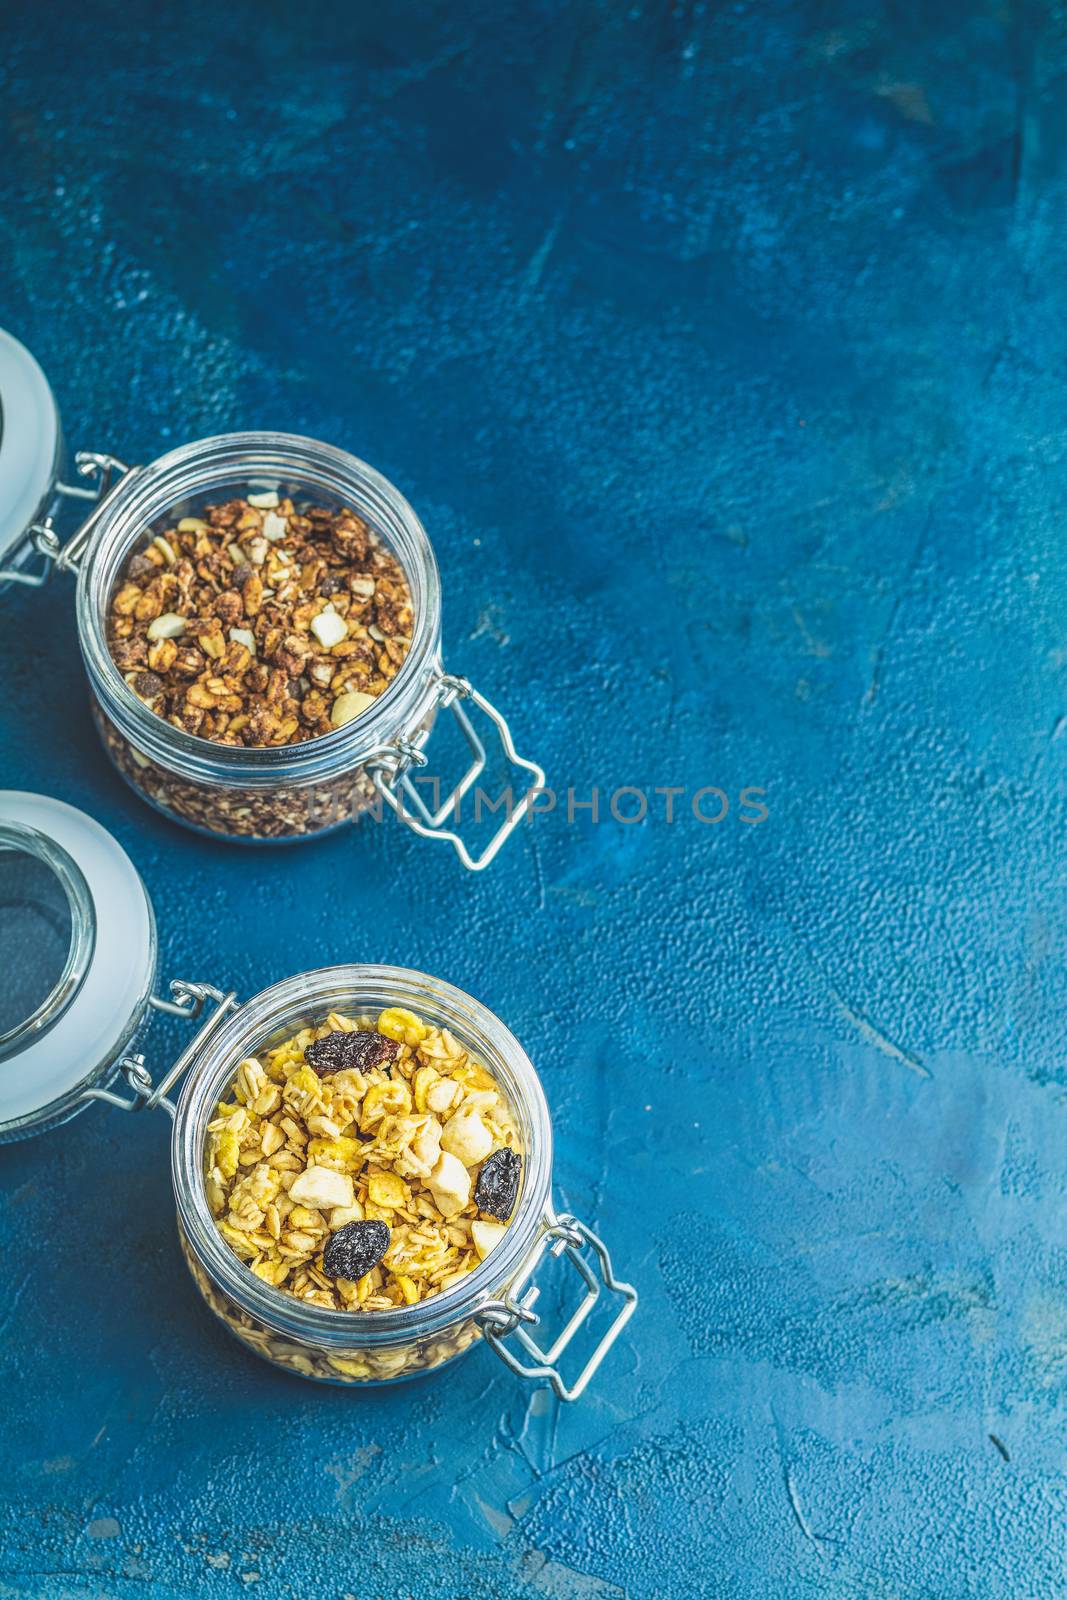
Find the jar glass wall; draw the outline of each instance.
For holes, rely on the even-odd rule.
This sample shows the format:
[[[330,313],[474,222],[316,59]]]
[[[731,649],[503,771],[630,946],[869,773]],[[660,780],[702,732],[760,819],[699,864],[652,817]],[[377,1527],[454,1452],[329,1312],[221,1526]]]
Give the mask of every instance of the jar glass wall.
[[[479,1313],[520,1277],[549,1216],[552,1151],[551,1128],[543,1092],[532,1065],[518,1042],[494,1015],[464,993],[424,975],[386,967],[350,966],[325,969],[288,980],[262,993],[229,1017],[190,1072],[177,1107],[172,1142],[172,1170],[180,1234],[188,1265],[206,1302],[237,1338],[258,1354],[305,1377],[342,1384],[379,1383],[414,1376],[453,1359],[480,1338]],[[397,1005],[452,1033],[494,1076],[508,1101],[524,1151],[522,1186],[511,1222],[496,1250],[461,1282],[424,1302],[396,1310],[367,1312],[336,1311],[302,1301],[261,1281],[235,1256],[218,1231],[205,1193],[204,1164],[207,1127],[240,1059],[264,1049],[335,1011],[347,1014],[372,1013]]]

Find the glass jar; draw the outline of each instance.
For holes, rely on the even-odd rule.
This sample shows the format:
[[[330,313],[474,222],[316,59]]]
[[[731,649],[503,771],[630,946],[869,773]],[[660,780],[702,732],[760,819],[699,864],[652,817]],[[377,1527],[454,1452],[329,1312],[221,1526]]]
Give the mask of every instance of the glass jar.
[[[114,840],[82,814],[43,797],[0,793],[0,871],[20,857],[48,864],[62,851],[85,885],[97,919],[109,913],[98,897],[107,892],[120,917],[139,907],[145,948],[132,951],[126,936],[121,967],[85,923],[85,897],[67,889],[73,951],[51,996],[27,996],[25,1025],[0,1034],[0,1051],[12,1031],[19,1035],[0,1059],[0,1142],[51,1127],[95,1099],[131,1111],[161,1107],[172,1116],[171,1171],[182,1249],[205,1302],[242,1344],[276,1365],[317,1381],[353,1386],[398,1381],[443,1365],[484,1339],[514,1372],[548,1382],[563,1401],[577,1399],[636,1307],[637,1291],[614,1277],[608,1252],[598,1237],[575,1217],[555,1214],[552,1199],[552,1133],[544,1094],[531,1060],[502,1022],[470,996],[425,974],[385,966],[336,966],[287,978],[244,1002],[212,985],[175,980],[169,1000],[154,995],[155,942],[149,902],[137,874]],[[452,1032],[494,1075],[508,1099],[523,1149],[522,1183],[516,1208],[501,1242],[469,1276],[430,1300],[388,1312],[347,1312],[302,1302],[256,1277],[232,1252],[216,1229],[204,1185],[207,1127],[240,1059],[263,1050],[334,1010],[357,1014],[399,1005]],[[576,1310],[546,1349],[534,1340],[539,1269],[546,1256],[566,1258],[579,1274],[583,1292]],[[157,1083],[134,1047],[153,1008],[198,1022],[196,1034]],[[607,1294],[618,1298],[618,1308],[576,1376],[567,1381],[556,1364],[598,1300]],[[110,1030],[86,1051],[56,1037],[52,1058],[63,1063],[61,1083],[45,1080],[38,1070],[42,1048],[66,1020],[75,1028],[89,1028],[94,1010],[110,1019]],[[24,935],[26,907],[12,918],[9,897],[0,896],[0,965],[14,961],[15,944]],[[131,1093],[115,1092],[121,1079]],[[176,1101],[168,1097],[181,1078]]]
[[[84,452],[75,456],[79,472],[95,481],[91,491],[61,484],[58,416],[43,376],[31,363],[44,389],[32,386],[37,414],[53,413],[53,424],[30,473],[10,467],[14,511],[4,532],[5,449],[12,464],[18,441],[0,433],[0,563],[0,583],[41,584],[51,570],[77,572],[77,626],[96,724],[112,761],[131,787],[165,815],[205,833],[245,842],[300,839],[326,832],[371,811],[381,818],[383,804],[418,835],[449,841],[468,870],[484,869],[525,814],[546,776],[538,765],[517,755],[504,716],[465,679],[445,672],[441,656],[440,583],[434,554],[422,524],[405,498],[375,470],[346,452],[314,440],[277,433],[237,433],[188,443],[146,466],[128,468],[114,457]],[[139,700],[110,656],[106,638],[107,609],[124,562],[134,544],[221,499],[271,491],[333,509],[352,508],[400,561],[410,588],[415,621],[410,645],[396,675],[368,708],[345,726],[299,743],[258,748],[225,746],[175,727]],[[486,748],[468,711],[475,708],[494,726],[507,760],[529,777],[518,799],[506,790],[504,820],[476,854],[459,831],[462,801],[487,766]],[[429,807],[412,771],[429,763],[425,748],[438,713],[448,709],[471,753],[470,765],[442,802]],[[94,503],[75,533],[62,544],[56,528],[61,499],[88,495]],[[0,345],[0,406],[5,405],[3,349]],[[45,571],[29,570],[34,551],[45,560]]]

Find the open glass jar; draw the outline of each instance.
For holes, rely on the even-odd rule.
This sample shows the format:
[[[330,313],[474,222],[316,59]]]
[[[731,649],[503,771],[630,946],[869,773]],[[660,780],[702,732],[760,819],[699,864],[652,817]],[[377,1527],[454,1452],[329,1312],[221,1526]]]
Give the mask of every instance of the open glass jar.
[[[483,1338],[514,1372],[549,1383],[561,1400],[577,1399],[635,1309],[636,1291],[615,1279],[607,1250],[590,1228],[552,1208],[552,1130],[540,1081],[526,1053],[500,1020],[468,995],[421,973],[383,966],[336,966],[287,978],[240,1005],[235,995],[205,983],[171,982],[169,1000],[154,995],[156,956],[151,905],[135,869],[110,835],[81,813],[42,796],[0,792],[0,969],[18,972],[17,950],[35,927],[51,952],[51,988],[41,994],[40,960],[14,988],[22,1018],[0,1012],[0,1142],[55,1126],[95,1100],[131,1111],[161,1107],[172,1116],[171,1167],[179,1231],[186,1261],[206,1303],[244,1345],[274,1364],[318,1381],[355,1385],[397,1381],[445,1364]],[[217,1229],[204,1188],[207,1128],[241,1058],[256,1054],[334,1011],[356,1014],[397,1005],[445,1029],[486,1066],[507,1098],[523,1152],[522,1181],[512,1218],[498,1246],[464,1279],[421,1303],[387,1311],[337,1311],[299,1300],[257,1278],[232,1252]],[[582,1282],[578,1307],[546,1349],[534,1340],[538,1268],[546,1256],[567,1258]],[[198,1028],[176,1061],[155,1082],[136,1044],[154,1009],[189,1018]],[[565,1380],[556,1362],[604,1295],[618,1297],[618,1308],[575,1377]]]
[[[433,550],[414,509],[385,478],[354,456],[318,441],[277,433],[237,433],[188,443],[146,466],[127,467],[113,456],[82,452],[75,457],[77,470],[95,485],[89,490],[62,484],[59,419],[43,376],[21,346],[3,335],[0,358],[0,583],[42,584],[51,571],[76,572],[78,635],[98,730],[117,770],[140,795],[169,817],[208,834],[246,842],[299,839],[325,832],[384,805],[423,837],[448,840],[469,870],[487,867],[544,784],[544,770],[516,753],[506,719],[465,679],[446,672],[442,664],[440,586]],[[354,511],[401,564],[410,591],[415,625],[397,674],[365,710],[334,731],[294,743],[248,747],[211,741],[165,720],[140,699],[113,660],[107,641],[107,612],[130,551],[184,518],[197,518],[206,506],[251,494],[288,496],[295,504]],[[506,759],[526,775],[524,788],[494,798],[493,809],[505,808],[500,826],[475,854],[459,830],[463,800],[486,768],[487,752],[470,712],[474,707],[494,727]],[[430,807],[412,771],[428,764],[426,747],[438,712],[448,709],[472,755],[467,769],[441,800]],[[39,419],[31,433],[43,436],[31,461],[26,441],[6,428],[11,386],[22,386],[12,402]],[[62,500],[87,496],[93,506],[64,544],[57,530]]]

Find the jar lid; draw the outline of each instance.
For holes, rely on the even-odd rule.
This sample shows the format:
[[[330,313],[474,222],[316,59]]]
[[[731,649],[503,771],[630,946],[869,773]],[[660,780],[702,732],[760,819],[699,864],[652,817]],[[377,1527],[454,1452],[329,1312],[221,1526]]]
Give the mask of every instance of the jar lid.
[[[0,328],[0,566],[5,565],[49,500],[57,475],[61,440],[59,412],[44,373],[26,348]]]
[[[112,836],[84,813],[47,796],[0,790],[0,973],[0,1142],[45,1130],[84,1108],[86,1091],[107,1082],[144,1017],[156,973],[156,944],[153,908],[135,867]]]

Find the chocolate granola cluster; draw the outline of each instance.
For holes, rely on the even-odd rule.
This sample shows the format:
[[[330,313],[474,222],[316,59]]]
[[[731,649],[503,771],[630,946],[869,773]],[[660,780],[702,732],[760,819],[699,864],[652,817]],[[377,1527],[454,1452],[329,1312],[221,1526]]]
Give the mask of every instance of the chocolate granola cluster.
[[[355,511],[300,504],[270,491],[206,507],[202,517],[185,517],[129,555],[111,600],[107,632],[110,653],[128,685],[151,710],[183,730],[221,744],[260,747],[297,743],[332,731],[363,713],[397,673],[410,645],[414,619],[410,592],[400,563]]]

